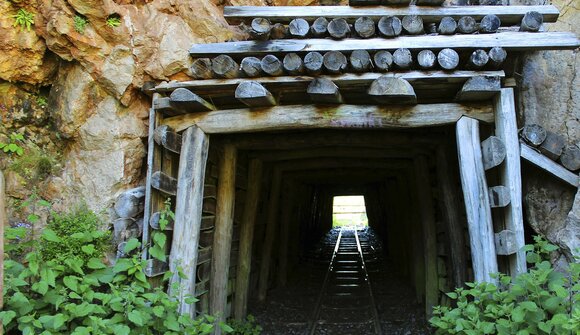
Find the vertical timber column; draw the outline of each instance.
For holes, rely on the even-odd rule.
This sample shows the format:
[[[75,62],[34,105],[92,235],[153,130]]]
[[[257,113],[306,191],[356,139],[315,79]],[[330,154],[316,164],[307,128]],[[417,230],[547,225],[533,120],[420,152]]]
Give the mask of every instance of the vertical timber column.
[[[179,164],[176,204],[172,245],[169,260],[170,271],[174,272],[171,283],[178,283],[180,288],[179,292],[179,312],[195,318],[195,305],[184,303],[187,296],[195,296],[196,270],[202,213],[204,182],[206,166],[208,155],[209,137],[199,128],[193,126],[184,131],[182,138],[182,146]],[[183,279],[179,277],[177,267],[181,267],[187,278]]]
[[[280,168],[274,168],[270,193],[270,200],[268,204],[267,221],[266,231],[263,243],[262,258],[259,281],[258,294],[258,300],[263,301],[266,299],[269,282],[270,265],[271,265],[273,246],[276,233],[278,213],[278,209],[281,181],[281,172]]]
[[[262,180],[262,162],[257,159],[252,159],[249,164],[247,192],[243,215],[241,223],[240,232],[239,258],[237,267],[236,284],[234,304],[234,314],[237,320],[241,320],[246,317],[251,266],[254,232],[258,205],[260,197]]]
[[[439,291],[438,286],[437,259],[437,248],[435,219],[434,206],[432,198],[431,183],[429,175],[429,169],[427,160],[425,156],[419,156],[414,159],[414,163],[416,178],[416,184],[417,194],[419,202],[421,219],[423,231],[424,258],[425,268],[425,311],[427,316],[432,316],[432,307],[438,305],[438,295]]]
[[[525,243],[523,222],[522,205],[521,169],[520,154],[520,146],[517,135],[518,131],[516,121],[513,88],[503,88],[496,96],[494,100],[496,128],[496,136],[502,140],[505,146],[506,152],[506,156],[504,166],[500,168],[500,183],[509,189],[510,199],[510,204],[503,209],[504,221],[507,229],[514,233],[518,251],[513,255],[509,255],[510,274],[513,276],[525,272],[527,268],[525,251],[521,250]]]
[[[467,117],[462,117],[456,124],[456,136],[458,151],[460,173],[468,224],[472,257],[472,263],[475,281],[482,282],[495,282],[490,275],[498,272],[497,257],[496,258],[494,235],[488,190],[483,163],[479,132],[479,124],[477,120]]]
[[[233,230],[233,220],[235,200],[235,181],[237,152],[233,144],[228,143],[224,145],[224,150],[220,161],[218,177],[217,196],[215,227],[212,252],[210,290],[210,313],[219,316],[218,320],[224,321],[226,317],[227,293],[228,277]],[[215,335],[221,335],[221,329],[216,326]]]

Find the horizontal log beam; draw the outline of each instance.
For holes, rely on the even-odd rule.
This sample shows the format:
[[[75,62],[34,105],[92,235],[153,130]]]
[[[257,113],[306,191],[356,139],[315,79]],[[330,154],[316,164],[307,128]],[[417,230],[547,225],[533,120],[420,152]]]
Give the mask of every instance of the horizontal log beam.
[[[204,113],[197,113],[178,116],[164,119],[162,124],[170,126],[179,132],[193,125],[197,126],[208,134],[269,131],[276,130],[301,129],[331,129],[335,128],[376,129],[409,128],[453,124],[464,115],[487,122],[492,123],[495,118],[491,106],[487,104],[477,104],[467,105],[451,103],[446,104],[428,104],[411,106],[393,105],[389,106],[357,105],[322,106],[310,105],[293,105],[262,108],[222,110]]]
[[[437,23],[444,17],[451,17],[457,20],[464,16],[470,16],[479,21],[487,14],[496,14],[504,25],[519,25],[525,14],[530,11],[536,11],[543,15],[543,22],[556,22],[559,15],[558,9],[554,6],[460,6],[440,7],[418,6],[399,7],[393,6],[352,7],[344,6],[286,6],[282,7],[252,6],[225,6],[223,15],[230,24],[249,23],[256,17],[266,18],[273,23],[289,23],[292,19],[299,17],[311,22],[322,16],[330,20],[336,18],[343,18],[353,24],[358,17],[369,17],[377,22],[382,16],[395,16],[416,15],[421,16],[425,23]]]
[[[553,175],[559,179],[569,184],[574,187],[579,187],[579,183],[580,177],[576,174],[569,171],[560,165],[539,153],[524,143],[520,143],[520,149],[521,157],[545,171]]]

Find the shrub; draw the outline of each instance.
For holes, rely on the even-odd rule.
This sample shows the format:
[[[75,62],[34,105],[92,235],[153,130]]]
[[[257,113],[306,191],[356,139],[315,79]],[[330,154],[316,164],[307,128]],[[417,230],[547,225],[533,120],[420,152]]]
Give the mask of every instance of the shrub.
[[[8,143],[0,143],[0,149],[4,152],[10,154],[16,153],[19,156],[23,155],[24,151],[22,145],[23,140],[24,142],[24,136],[21,134],[17,133],[13,133],[9,136],[9,139]]]
[[[436,334],[464,334],[468,335],[491,334],[568,334],[572,335],[579,334],[580,324],[580,264],[572,263],[565,273],[555,271],[550,262],[545,257],[558,248],[539,237],[535,237],[535,245],[525,247],[528,262],[533,264],[529,271],[512,278],[502,274],[497,275],[499,285],[488,283],[466,283],[467,288],[457,288],[454,292],[446,294],[457,304],[454,308],[438,306],[434,308],[434,316],[429,322],[437,329]]]
[[[14,20],[13,27],[21,26],[20,27],[21,32],[25,27],[29,32],[31,29],[31,27],[34,23],[34,14],[27,11],[27,10],[23,9],[19,9],[16,15],[13,15]]]
[[[76,15],[73,19],[74,25],[74,29],[80,34],[84,34],[85,29],[88,23],[88,20],[84,17],[80,15]]]
[[[232,335],[260,335],[262,331],[262,327],[257,324],[255,319],[253,315],[248,315],[245,320],[240,321],[233,319],[228,320],[228,324],[232,329]]]

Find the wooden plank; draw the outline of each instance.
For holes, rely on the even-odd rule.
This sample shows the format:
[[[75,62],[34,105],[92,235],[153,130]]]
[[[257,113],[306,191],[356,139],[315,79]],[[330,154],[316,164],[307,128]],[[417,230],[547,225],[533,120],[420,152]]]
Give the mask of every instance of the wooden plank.
[[[363,49],[368,51],[391,50],[406,48],[413,51],[418,51],[426,49],[441,49],[448,48],[458,51],[472,49],[486,49],[496,47],[500,47],[508,51],[526,51],[575,49],[580,46],[580,42],[573,32],[539,32],[535,33],[513,32],[502,32],[494,34],[468,35],[455,35],[449,36],[441,35],[401,36],[395,39],[374,38],[370,39],[352,39],[338,40],[324,39],[253,41],[228,42],[207,44],[197,44],[192,46],[189,51],[192,57],[196,58],[226,54],[233,56],[241,56],[290,53],[295,52],[305,53],[314,51],[324,53],[331,51],[344,52],[348,53],[359,49]]]
[[[521,157],[545,171],[551,174],[557,178],[565,182],[574,187],[579,187],[579,176],[571,172],[555,162],[537,152],[534,149],[523,143],[520,143]]]
[[[179,287],[175,292],[172,285],[169,285],[170,289],[180,302],[179,307],[179,313],[195,317],[195,305],[185,303],[186,296],[195,296],[195,290],[196,278],[195,274],[197,262],[199,239],[202,216],[203,194],[206,165],[208,155],[209,137],[197,127],[191,127],[184,132],[177,182],[177,188],[173,238],[169,260],[169,266],[174,275],[171,279],[171,284],[175,284]],[[178,266],[188,278],[181,278],[178,274]]]
[[[170,127],[165,126],[161,126],[156,128],[154,134],[154,138],[156,143],[162,146],[166,149],[175,153],[179,154],[181,150],[182,141],[182,137],[178,134],[173,131]]]
[[[235,298],[234,301],[234,315],[236,319],[242,320],[246,317],[249,292],[251,267],[254,231],[256,220],[259,199],[261,194],[262,174],[262,164],[260,160],[256,159],[252,159],[249,164],[247,190],[240,230],[239,256],[237,266]]]
[[[162,123],[180,131],[192,125],[196,125],[208,134],[221,133],[254,132],[291,129],[331,128],[378,129],[407,128],[453,124],[464,115],[487,122],[494,122],[492,107],[487,104],[463,104],[449,103],[447,104],[422,104],[410,106],[396,105],[387,106],[367,105],[347,105],[327,106],[297,105],[279,106],[267,108],[235,109],[182,115],[165,119]]]
[[[498,272],[491,212],[489,201],[488,189],[483,164],[479,134],[479,121],[467,117],[463,117],[457,122],[456,131],[461,181],[466,209],[472,256],[472,266],[475,280],[479,282],[496,282],[490,275]]]
[[[376,22],[384,16],[420,15],[425,23],[438,23],[444,17],[449,16],[457,20],[464,16],[471,16],[479,22],[487,14],[494,14],[498,16],[504,25],[519,25],[525,14],[530,11],[536,11],[543,15],[543,22],[556,22],[560,11],[554,6],[549,6],[452,6],[446,7],[412,6],[405,7],[389,6],[356,7],[342,6],[285,6],[281,8],[277,7],[257,6],[224,6],[224,16],[230,24],[237,24],[244,22],[248,24],[256,17],[266,18],[274,23],[288,23],[297,16],[311,22],[320,17],[324,17],[330,20],[334,18],[344,18],[351,24],[359,17],[370,17]]]
[[[157,171],[152,174],[151,179],[151,187],[152,187],[169,195],[176,195],[177,191],[177,179],[169,176],[165,173],[161,171]]]
[[[227,293],[225,289],[227,286],[230,264],[230,258],[233,229],[233,221],[235,198],[235,183],[236,161],[237,155],[236,148],[230,144],[225,144],[223,152],[220,158],[218,181],[216,219],[215,226],[211,273],[210,292],[210,313],[217,316],[218,320],[224,321],[229,315],[226,315]],[[221,330],[218,326],[215,331],[217,335],[221,334]]]

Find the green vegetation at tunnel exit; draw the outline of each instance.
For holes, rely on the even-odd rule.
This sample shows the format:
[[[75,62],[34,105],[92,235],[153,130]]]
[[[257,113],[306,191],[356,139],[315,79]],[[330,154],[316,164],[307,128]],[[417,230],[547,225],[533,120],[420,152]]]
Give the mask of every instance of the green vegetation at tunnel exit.
[[[333,227],[355,226],[362,227],[368,226],[368,220],[364,198],[364,196],[335,196],[333,199],[333,213],[332,217],[333,221]]]

